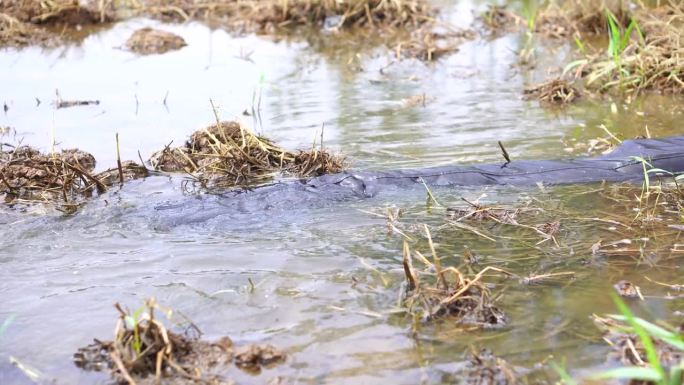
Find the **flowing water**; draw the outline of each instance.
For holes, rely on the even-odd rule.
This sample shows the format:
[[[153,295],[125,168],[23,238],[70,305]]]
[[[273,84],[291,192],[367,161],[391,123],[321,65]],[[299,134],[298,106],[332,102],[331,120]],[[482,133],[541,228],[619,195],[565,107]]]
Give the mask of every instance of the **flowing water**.
[[[230,197],[184,194],[181,176],[153,176],[98,197],[74,216],[44,215],[41,209],[2,210],[0,248],[0,320],[13,319],[0,338],[0,384],[28,383],[25,376],[7,362],[10,356],[42,372],[42,381],[63,384],[105,383],[105,375],[82,372],[71,363],[71,355],[94,338],[110,338],[116,318],[115,301],[134,309],[150,296],[190,317],[210,340],[226,334],[239,343],[268,342],[289,350],[288,362],[257,377],[234,371],[238,383],[264,383],[268,377],[284,376],[288,383],[332,384],[449,383],[469,346],[487,347],[518,366],[530,368],[552,356],[572,368],[594,367],[603,363],[606,350],[588,316],[614,311],[608,292],[617,280],[630,279],[658,298],[667,290],[646,281],[644,275],[661,282],[681,282],[681,251],[677,250],[675,232],[641,244],[653,250],[658,261],[650,266],[625,257],[586,266],[583,262],[592,255],[588,245],[617,233],[604,223],[569,226],[559,235],[560,249],[529,234],[493,229],[511,238],[492,242],[462,230],[444,227],[444,210],[427,207],[424,188],[393,191],[371,199],[323,202],[293,201],[287,206],[255,209]],[[100,170],[115,165],[115,133],[119,133],[123,159],[146,158],[169,143],[181,144],[192,132],[215,121],[209,99],[216,103],[221,119],[239,119],[287,148],[309,148],[324,124],[324,146],[348,155],[357,169],[383,169],[500,161],[497,139],[503,141],[514,159],[564,158],[581,155],[564,150],[575,142],[605,136],[601,123],[626,138],[649,133],[654,137],[681,134],[682,99],[654,95],[630,101],[585,100],[564,110],[549,110],[521,98],[522,87],[544,79],[572,53],[572,46],[553,41],[540,43],[538,68],[530,72],[517,66],[517,54],[525,37],[515,34],[466,41],[457,53],[431,64],[394,60],[383,47],[353,41],[353,36],[237,37],[198,23],[163,25],[148,19],[134,19],[91,32],[58,49],[5,50],[0,53],[0,99],[9,108],[0,117],[0,125],[14,128],[2,142],[18,141],[45,149],[78,147],[95,155]],[[504,330],[465,331],[447,321],[413,331],[410,318],[389,313],[396,306],[403,279],[400,235],[388,233],[386,219],[368,212],[383,213],[387,207],[405,209],[404,226],[408,231],[422,223],[433,224],[438,251],[449,264],[459,265],[466,247],[484,258],[484,263],[524,274],[575,270],[575,279],[558,279],[543,285],[498,284],[494,291],[503,293],[500,305],[512,321]],[[488,203],[520,204],[533,198],[552,203],[573,215],[591,217],[611,212],[610,201],[590,191],[598,186],[530,187],[523,190],[503,187],[444,189],[432,191],[443,204],[462,204],[461,197]],[[185,37],[188,47],[163,55],[140,57],[119,48],[132,31],[143,26],[157,26]],[[651,317],[671,319],[683,301],[649,298],[641,310]],[[63,99],[98,99],[99,105],[56,110],[52,104],[57,89]],[[472,8],[453,7],[452,20],[466,25],[472,21]],[[402,100],[424,94],[427,103],[412,105]],[[429,252],[423,239],[414,247]],[[257,118],[242,114],[260,108]]]

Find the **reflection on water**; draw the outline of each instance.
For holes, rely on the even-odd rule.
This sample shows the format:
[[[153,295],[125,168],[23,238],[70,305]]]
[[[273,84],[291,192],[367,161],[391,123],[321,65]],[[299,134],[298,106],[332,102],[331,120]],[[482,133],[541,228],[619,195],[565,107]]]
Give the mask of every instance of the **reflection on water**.
[[[99,377],[79,372],[70,364],[71,354],[93,337],[108,338],[114,326],[116,300],[135,308],[149,295],[191,317],[209,338],[228,334],[238,342],[265,341],[288,348],[293,354],[288,364],[265,376],[282,375],[298,383],[440,383],[456,367],[468,345],[487,346],[517,364],[529,366],[550,356],[567,357],[569,366],[590,366],[601,360],[602,344],[586,344],[586,339],[597,337],[587,315],[613,310],[606,292],[608,283],[626,278],[643,284],[643,271],[629,264],[582,268],[578,256],[587,254],[582,245],[595,241],[595,229],[576,228],[563,235],[566,243],[578,247],[571,256],[517,242],[494,244],[463,233],[436,232],[440,253],[456,265],[465,247],[478,251],[490,263],[525,274],[552,269],[583,271],[575,281],[538,287],[504,286],[503,306],[513,323],[505,330],[463,333],[447,323],[423,329],[414,337],[408,319],[387,313],[395,306],[402,279],[400,238],[388,235],[385,220],[365,212],[388,206],[404,207],[412,221],[440,224],[443,212],[426,210],[424,190],[399,191],[372,200],[341,202],[310,208],[274,209],[233,215],[185,226],[163,226],[166,206],[187,205],[201,214],[203,205],[224,205],[217,197],[192,198],[183,196],[178,178],[155,177],[132,184],[93,202],[75,217],[55,218],[9,211],[0,217],[4,232],[0,244],[0,321],[13,314],[17,317],[0,340],[0,361],[12,355],[66,384],[100,381]],[[628,138],[644,134],[646,125],[653,136],[673,135],[680,130],[681,100],[665,97],[642,98],[627,105],[616,101],[616,113],[611,113],[610,102],[586,100],[564,111],[548,111],[520,97],[522,86],[545,77],[546,66],[527,76],[513,66],[522,37],[508,36],[465,43],[455,55],[430,65],[413,61],[395,62],[381,47],[356,54],[357,44],[334,44],[330,41],[236,37],[196,24],[162,26],[186,38],[187,48],[161,56],[139,57],[118,49],[134,29],[157,22],[135,19],[87,36],[82,44],[47,52],[36,48],[0,53],[0,98],[10,109],[0,117],[0,126],[12,126],[25,143],[49,149],[53,136],[60,148],[78,147],[95,154],[101,169],[115,164],[114,132],[121,133],[123,158],[145,157],[172,141],[179,144],[193,131],[213,121],[209,98],[219,105],[222,119],[240,118],[252,126],[252,118],[242,114],[261,93],[261,124],[256,127],[288,148],[308,147],[325,123],[325,145],[353,157],[357,168],[396,168],[499,160],[497,140],[502,140],[516,158],[567,158],[561,139],[602,137],[601,123]],[[571,199],[568,191],[551,189],[544,195],[582,212],[603,208],[606,203],[593,198]],[[57,88],[65,99],[100,99],[98,106],[57,110],[50,104]],[[497,188],[486,191],[489,201],[517,202],[521,195],[543,193]],[[461,195],[475,200],[484,190],[435,191],[442,202],[458,202]],[[648,301],[655,316],[667,317],[679,302]],[[674,283],[682,268],[650,269],[648,275]],[[542,49],[541,61],[569,55],[570,46]],[[402,100],[425,93],[426,105],[407,106]],[[262,383],[262,379],[234,373],[239,383]],[[248,278],[257,284],[255,292],[248,291]]]

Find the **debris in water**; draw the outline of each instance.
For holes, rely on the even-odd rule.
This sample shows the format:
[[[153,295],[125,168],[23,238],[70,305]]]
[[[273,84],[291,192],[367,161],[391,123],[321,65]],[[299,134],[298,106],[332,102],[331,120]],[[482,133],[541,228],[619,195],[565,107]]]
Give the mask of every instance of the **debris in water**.
[[[118,174],[118,170],[108,170],[98,174],[92,174],[95,167],[95,159],[91,154],[77,149],[64,150],[60,153],[44,154],[33,148],[26,146],[20,146],[7,151],[0,151],[0,193],[4,194],[4,201],[11,204],[20,201],[35,201],[57,203],[57,208],[72,212],[77,208],[84,198],[91,197],[95,191],[100,194],[106,191],[108,186],[112,185],[112,173]],[[147,169],[132,162],[126,162],[125,179],[130,180],[147,176]]]
[[[542,104],[551,105],[563,105],[575,102],[580,98],[580,92],[566,81],[559,79],[555,79],[526,88],[523,93],[524,93],[526,99],[538,99]]]
[[[194,325],[181,334],[169,330],[159,319],[155,318],[155,310],[166,312],[168,319],[172,312],[159,306],[153,299],[146,301],[144,308],[133,313],[123,310],[120,305],[115,304],[120,316],[115,329],[115,341],[103,341],[95,339],[93,344],[79,349],[74,355],[74,363],[80,368],[90,371],[100,371],[109,370],[113,380],[122,384],[233,384],[231,380],[225,377],[225,373],[232,363],[234,357],[237,367],[259,368],[263,366],[272,366],[284,361],[287,354],[269,345],[251,345],[235,349],[231,338],[223,337],[215,342],[200,341],[198,336],[190,336],[190,330],[199,331]]]
[[[126,48],[131,51],[136,53],[145,55],[154,54],[160,54],[179,49],[187,45],[183,38],[175,34],[165,31],[164,31],[148,27],[136,30],[126,42]]]
[[[422,318],[425,322],[447,318],[455,320],[458,324],[479,326],[485,328],[498,328],[504,326],[508,320],[504,313],[494,305],[490,292],[486,285],[481,281],[485,273],[492,272],[497,272],[507,275],[511,275],[503,270],[487,266],[473,277],[466,277],[455,267],[442,268],[441,262],[435,251],[428,233],[428,238],[433,256],[432,263],[422,257],[421,261],[430,263],[430,268],[436,272],[435,282],[431,284],[423,283],[418,272],[413,268],[412,255],[408,243],[404,242],[403,264],[404,271],[407,282],[407,289],[403,301],[405,306],[411,313],[422,312]],[[447,280],[448,275],[454,276],[454,281]]]
[[[220,125],[213,125],[195,132],[183,147],[168,147],[153,154],[149,161],[156,170],[172,172],[184,171],[193,175],[203,182],[209,182],[213,186],[228,187],[257,183],[267,179],[278,173],[283,173],[303,177],[315,176],[342,171],[347,165],[343,157],[329,153],[326,149],[313,148],[308,151],[292,152],[279,147],[268,139],[257,135],[237,122],[221,122]]]
[[[644,299],[641,293],[639,287],[628,281],[624,280],[621,280],[613,286],[619,295],[623,297],[630,298],[639,298]]]
[[[462,384],[468,384],[495,385],[509,385],[518,384],[517,374],[515,368],[506,361],[493,355],[491,351],[483,349],[478,352],[471,348],[468,362],[464,368],[457,373],[463,379]]]
[[[611,352],[606,356],[609,362],[623,364],[621,365],[643,367],[648,366],[647,352],[643,342],[622,316],[610,315],[603,317],[593,315],[593,321],[598,328],[604,332],[603,338],[611,347]],[[659,329],[658,335],[649,333],[660,365],[664,368],[673,368],[684,360],[684,351],[671,345],[678,337],[681,342],[681,330],[670,330],[643,320],[639,319],[642,326],[648,324],[651,331],[653,327]]]
[[[68,108],[78,106],[99,105],[101,101],[97,100],[58,100],[55,104],[57,109]]]
[[[271,345],[266,344],[264,345],[251,344],[238,348],[235,352],[235,362],[237,366],[248,371],[257,373],[260,372],[261,367],[271,367],[283,362],[286,358],[286,353],[283,351]]]
[[[413,58],[424,61],[429,62],[436,60],[443,56],[457,52],[459,47],[464,41],[475,39],[475,33],[470,30],[449,31],[443,32],[436,31],[432,26],[425,26],[414,31],[410,34],[409,38],[400,40],[394,47],[395,54],[397,58]]]
[[[469,220],[474,221],[482,221],[491,220],[495,222],[506,224],[517,224],[516,217],[519,213],[521,209],[493,208],[471,202],[464,198],[460,198],[469,205],[467,208],[456,207],[452,206],[446,209],[447,216],[457,221]]]

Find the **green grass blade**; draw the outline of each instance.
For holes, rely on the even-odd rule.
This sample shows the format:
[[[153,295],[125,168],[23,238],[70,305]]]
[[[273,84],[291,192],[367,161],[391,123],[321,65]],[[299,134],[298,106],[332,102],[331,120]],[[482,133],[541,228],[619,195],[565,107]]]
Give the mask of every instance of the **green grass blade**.
[[[683,382],[682,373],[684,370],[684,361],[682,361],[679,365],[672,367],[670,371],[670,380],[668,385],[681,385]]]
[[[652,323],[640,318],[635,318],[635,322],[641,326],[650,336],[660,339],[677,349],[684,351],[684,340],[677,333],[670,331]],[[609,317],[619,321],[627,321],[626,317],[619,315],[609,315]]]
[[[637,367],[632,366],[628,367],[623,367],[610,370],[591,376],[591,378],[599,380],[604,379],[636,379],[657,382],[662,380],[660,373],[655,369],[651,367]]]
[[[665,371],[659,361],[656,349],[651,339],[647,333],[635,319],[637,319],[632,312],[622,299],[618,297],[616,293],[610,293],[613,299],[621,313],[626,317],[629,324],[633,327],[635,332],[641,341],[646,351],[647,359],[653,370],[657,371],[660,379],[665,379],[666,377]]]
[[[11,315],[3,321],[2,325],[0,325],[0,335],[1,337],[8,328],[13,321],[14,321],[15,317],[14,315]]]
[[[560,378],[562,383],[566,385],[578,385],[578,384],[568,373],[565,369],[566,368],[562,367],[554,362],[551,362],[551,366],[554,370],[558,374]]]

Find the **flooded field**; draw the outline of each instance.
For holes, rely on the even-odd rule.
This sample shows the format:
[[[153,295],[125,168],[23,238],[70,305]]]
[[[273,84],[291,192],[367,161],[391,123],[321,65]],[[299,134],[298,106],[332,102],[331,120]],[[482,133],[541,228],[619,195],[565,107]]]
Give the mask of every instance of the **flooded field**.
[[[681,211],[649,201],[660,210],[651,223],[638,217],[640,185],[617,191],[609,184],[543,186],[433,187],[431,201],[424,186],[391,189],[368,199],[319,199],[312,195],[271,196],[260,202],[233,190],[221,194],[189,193],[184,174],[155,173],[95,197],[72,215],[63,215],[45,204],[0,207],[0,326],[0,384],[109,384],[109,374],[83,371],[73,364],[73,354],[94,339],[111,339],[118,315],[115,302],[135,310],[151,297],[189,318],[210,342],[228,334],[236,344],[269,343],[287,351],[286,362],[255,375],[232,367],[227,375],[238,384],[429,384],[476,383],[463,375],[471,352],[486,348],[513,365],[519,378],[509,383],[556,382],[558,375],[548,363],[563,364],[574,377],[605,368],[608,347],[590,316],[617,312],[610,294],[622,279],[639,286],[644,298],[629,301],[638,316],[679,326],[684,322],[684,298],[681,293],[684,252]],[[216,122],[212,102],[221,120],[236,120],[291,150],[320,146],[321,130],[325,148],[345,155],[359,171],[503,162],[497,141],[503,142],[512,159],[565,159],[589,155],[586,148],[614,142],[607,131],[623,139],[682,135],[683,97],[648,93],[626,98],[619,96],[584,97],[572,105],[556,109],[522,97],[524,89],[560,73],[576,49],[571,40],[537,40],[535,67],[521,66],[519,53],[527,43],[524,31],[491,35],[478,29],[478,16],[487,9],[487,2],[441,2],[442,18],[459,27],[479,30],[453,53],[432,62],[396,58],[379,36],[300,30],[292,34],[239,35],[195,21],[170,24],[142,17],[66,33],[67,42],[54,48],[6,48],[0,51],[0,125],[3,143],[29,145],[41,150],[80,148],[97,158],[96,172],[117,166],[117,133],[122,160],[145,160],[166,145],[181,146],[193,132]],[[487,272],[484,279],[508,321],[502,328],[469,327],[444,319],[426,324],[401,308],[406,281],[402,264],[404,239],[425,256],[432,255],[423,224],[427,225],[442,263],[472,275],[490,265],[516,276]],[[187,46],[159,55],[142,56],[124,49],[129,35],[146,26],[181,35]],[[460,198],[483,205],[519,209],[516,225],[487,221],[454,226],[460,212],[472,207]],[[530,227],[557,221],[560,229],[547,238]],[[98,101],[84,106],[57,108],[59,100]],[[548,279],[523,279],[548,274]]]

